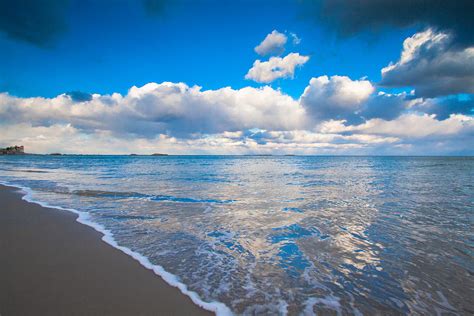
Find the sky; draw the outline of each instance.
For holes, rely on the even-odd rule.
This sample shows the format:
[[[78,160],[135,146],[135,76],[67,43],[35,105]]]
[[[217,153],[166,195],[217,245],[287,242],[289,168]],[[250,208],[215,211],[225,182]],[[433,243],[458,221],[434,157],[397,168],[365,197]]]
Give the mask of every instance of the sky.
[[[27,152],[42,153],[50,152],[116,154],[164,152],[174,154],[428,155],[474,155],[474,42],[473,1],[410,0],[363,0],[359,1],[325,0],[250,1],[184,0],[96,0],[0,0],[0,146],[24,145]]]

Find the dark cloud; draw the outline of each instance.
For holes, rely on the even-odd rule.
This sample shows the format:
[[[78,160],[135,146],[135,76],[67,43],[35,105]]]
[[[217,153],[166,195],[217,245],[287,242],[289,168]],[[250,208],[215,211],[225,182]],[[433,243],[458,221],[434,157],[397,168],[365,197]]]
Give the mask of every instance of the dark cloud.
[[[27,42],[41,47],[45,47],[51,44],[57,36],[65,30],[66,26],[64,18],[64,13],[70,2],[66,0],[0,0],[0,32],[4,33],[10,38]]]
[[[67,30],[67,22],[65,15],[68,8],[70,8],[72,3],[78,3],[82,6],[90,6],[93,2],[77,0],[0,0],[0,33],[3,33],[11,39],[23,41],[41,47],[50,47],[58,37]],[[151,16],[158,16],[162,14],[169,0],[142,0],[142,4],[146,12]],[[122,1],[112,1],[110,5],[120,5]],[[134,0],[124,0],[132,2]],[[140,5],[139,1],[136,5]]]
[[[306,0],[305,14],[329,25],[337,30],[341,36],[351,36],[364,31],[376,31],[388,27],[399,27],[399,28],[416,26],[425,27],[429,26],[439,30],[452,32],[455,36],[455,43],[465,46],[474,44],[474,16],[474,0],[357,0],[348,1],[344,0]]]
[[[78,102],[83,102],[90,101],[92,100],[92,96],[91,94],[79,91],[73,91],[66,93],[73,101]]]
[[[463,99],[457,97],[450,97],[442,99],[432,99],[419,106],[419,110],[429,114],[435,114],[438,120],[443,120],[449,118],[450,114],[455,114],[474,115],[474,95],[470,95]]]
[[[401,115],[405,114],[410,111],[414,111],[429,114],[435,114],[437,120],[444,120],[449,118],[451,114],[474,115],[474,95],[449,96],[449,97],[423,99],[417,98],[410,94],[402,93],[400,94],[379,94],[370,98],[365,104],[362,111],[357,114],[365,120],[377,118],[388,120],[395,120]]]
[[[395,119],[401,115],[406,109],[410,98],[410,96],[403,93],[401,94],[380,94],[372,97],[367,101],[359,115],[367,120],[375,118],[380,118],[386,120],[391,120]]]
[[[474,93],[474,48],[452,49],[452,38],[450,34],[435,33],[429,29],[405,40],[402,56],[406,56],[396,63],[390,65],[382,70],[382,78],[380,85],[388,87],[414,87],[417,96],[426,97],[434,97],[462,93]]]
[[[145,10],[149,15],[153,16],[157,16],[161,15],[164,11],[166,6],[169,1],[170,0],[143,0],[143,5]]]

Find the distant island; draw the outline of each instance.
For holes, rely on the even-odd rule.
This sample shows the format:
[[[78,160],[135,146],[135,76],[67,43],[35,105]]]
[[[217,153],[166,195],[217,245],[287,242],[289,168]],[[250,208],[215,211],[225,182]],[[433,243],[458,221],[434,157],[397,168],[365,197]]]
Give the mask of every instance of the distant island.
[[[24,146],[20,146],[14,145],[16,146],[12,146],[4,148],[0,148],[0,155],[33,155],[29,153],[25,153],[24,148]],[[45,154],[33,154],[35,155],[41,155],[58,156],[69,155],[58,152],[51,152],[53,153]],[[150,156],[167,156],[170,154],[160,153],[152,153],[154,154],[150,154]],[[132,156],[142,156],[134,153],[128,155]]]
[[[18,146],[14,145],[16,146],[12,146],[4,148],[0,148],[0,155],[36,155],[59,156],[79,156],[98,155],[96,154],[71,154],[56,152],[47,153],[43,154],[31,153],[25,153],[24,146]],[[279,155],[275,154],[242,154],[242,156],[261,157],[284,156],[295,156],[295,154],[283,154]],[[144,154],[130,153],[129,156],[174,156],[173,154],[161,153]],[[118,155],[124,155],[123,153]],[[107,155],[112,155],[110,154],[104,154]],[[213,154],[208,154],[211,155]]]
[[[24,148],[24,146],[10,146],[12,147],[0,148],[0,155],[25,155]]]
[[[158,153],[154,153],[149,156],[168,156],[168,154]],[[128,155],[131,156],[147,156],[145,155],[140,155],[142,154],[138,155],[140,154],[131,153],[131,154]]]

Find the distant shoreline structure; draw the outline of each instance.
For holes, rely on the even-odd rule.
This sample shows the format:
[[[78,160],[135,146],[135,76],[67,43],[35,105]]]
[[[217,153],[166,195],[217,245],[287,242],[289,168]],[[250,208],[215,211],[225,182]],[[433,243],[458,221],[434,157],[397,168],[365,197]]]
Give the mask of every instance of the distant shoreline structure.
[[[13,146],[9,146],[4,148],[0,148],[0,155],[38,155],[45,156],[43,155],[56,156],[72,156],[93,155],[97,155],[95,154],[65,154],[58,152],[54,152],[47,154],[43,154],[27,153],[25,152],[25,148],[23,145],[17,146],[19,145],[15,145]],[[164,153],[142,154],[136,154],[132,153],[128,155],[131,156],[169,156],[169,154]]]
[[[24,148],[24,146],[18,146],[14,145],[16,146],[12,146],[4,148],[0,148],[0,155],[25,155]]]
[[[161,153],[145,154],[138,154],[132,153],[128,155],[131,156],[170,156],[167,154]]]

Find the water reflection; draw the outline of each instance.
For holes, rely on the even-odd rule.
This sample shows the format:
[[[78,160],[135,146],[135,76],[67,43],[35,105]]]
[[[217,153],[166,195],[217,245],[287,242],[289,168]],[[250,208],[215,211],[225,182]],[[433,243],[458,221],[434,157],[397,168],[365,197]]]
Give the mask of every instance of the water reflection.
[[[474,239],[472,227],[474,204],[474,158],[344,157],[93,157],[28,157],[0,157],[0,175],[2,180],[33,188],[36,198],[53,204],[89,212],[95,220],[111,230],[119,243],[141,253],[174,274],[206,300],[223,301],[237,313],[254,314],[270,314],[281,313],[399,314],[472,313]]]

